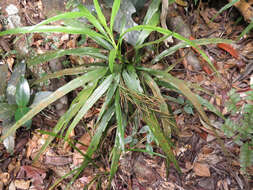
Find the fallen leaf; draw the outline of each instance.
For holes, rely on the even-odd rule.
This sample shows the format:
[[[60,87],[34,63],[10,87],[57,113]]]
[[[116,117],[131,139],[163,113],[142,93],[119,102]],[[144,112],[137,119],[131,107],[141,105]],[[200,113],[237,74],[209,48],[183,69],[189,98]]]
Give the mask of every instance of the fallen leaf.
[[[76,147],[85,154],[86,154],[86,152],[90,143],[91,139],[89,133],[85,133],[78,141],[81,143],[83,144],[81,144],[77,143]],[[84,158],[83,155],[76,151],[75,151],[73,155],[73,164],[76,166],[82,163]]]
[[[217,46],[218,47],[224,50],[234,57],[235,59],[239,59],[239,53],[236,51],[238,50],[236,50],[229,44],[222,43],[218,43]]]
[[[72,157],[68,156],[51,156],[45,155],[44,160],[44,164],[48,165],[48,164],[56,166],[60,166],[65,165],[72,163]]]
[[[10,175],[9,173],[5,172],[6,173],[1,173],[0,176],[0,181],[3,182],[4,185],[7,185],[9,183]]]
[[[26,190],[24,189],[29,189],[30,185],[30,180],[26,180],[20,179],[22,180],[15,180],[14,183],[16,188],[22,189]]]
[[[10,57],[8,57],[7,60],[8,67],[11,72],[13,72],[13,70],[14,58]]]
[[[209,166],[207,164],[201,163],[195,163],[193,169],[196,175],[199,176],[206,177],[210,177],[210,173]]]
[[[44,181],[42,180],[44,180],[46,176],[46,172],[43,170],[42,169],[31,166],[25,165],[27,166],[22,166],[20,170],[20,173],[24,172],[26,173],[26,177],[32,179],[32,181],[33,185],[37,187],[39,189],[41,189],[42,186],[44,186]]]

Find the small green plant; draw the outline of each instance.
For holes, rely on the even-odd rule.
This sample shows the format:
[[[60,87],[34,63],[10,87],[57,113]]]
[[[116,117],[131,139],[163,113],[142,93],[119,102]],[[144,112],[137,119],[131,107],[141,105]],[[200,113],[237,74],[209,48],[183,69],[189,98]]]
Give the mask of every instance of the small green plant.
[[[245,99],[242,99],[238,93],[234,90],[234,89],[230,91],[229,96],[229,100],[227,103],[227,108],[228,110],[231,114],[230,118],[226,119],[224,124],[222,127],[222,129],[224,133],[227,137],[232,138],[234,142],[240,146],[240,162],[242,170],[245,172],[247,167],[252,166],[253,164],[253,108],[253,103],[252,105],[253,97],[253,92],[252,90],[248,92],[244,93],[247,95]],[[238,106],[239,103],[243,103],[241,102],[244,101],[246,102],[242,106]]]
[[[172,47],[158,55],[151,62],[154,64],[163,58],[174,53],[180,48],[185,48],[188,46],[192,46],[199,50],[204,59],[214,68],[205,53],[198,48],[198,45],[203,45],[213,43],[232,43],[228,40],[216,39],[205,39],[192,41],[174,32],[155,26],[159,23],[160,7],[161,0],[153,0],[148,9],[142,25],[125,28],[126,23],[122,21],[121,31],[118,37],[114,39],[114,23],[121,4],[121,0],[114,0],[110,20],[110,25],[108,25],[97,0],[93,0],[96,13],[96,17],[83,5],[80,4],[76,7],[80,10],[76,12],[68,12],[48,19],[34,26],[13,29],[0,32],[0,36],[11,34],[42,32],[60,32],[72,34],[80,34],[96,42],[101,48],[87,47],[79,47],[74,49],[58,50],[51,51],[44,54],[32,57],[27,59],[26,63],[28,67],[54,59],[65,55],[86,56],[92,56],[100,61],[92,64],[74,68],[65,69],[46,76],[33,83],[34,84],[53,78],[60,77],[64,75],[77,75],[77,77],[57,90],[37,104],[11,127],[1,138],[3,140],[49,105],[68,93],[80,87],[82,88],[79,94],[72,102],[66,113],[61,117],[51,133],[52,134],[41,149],[40,155],[53,140],[57,134],[62,132],[66,129],[65,141],[68,141],[71,132],[88,111],[99,99],[104,98],[104,102],[96,121],[95,127],[96,131],[91,141],[82,164],[78,169],[72,171],[69,175],[74,174],[71,184],[87,166],[91,163],[93,155],[98,148],[104,137],[109,127],[116,125],[114,141],[114,146],[111,153],[111,169],[109,175],[109,181],[112,180],[117,170],[120,155],[126,151],[126,143],[125,134],[127,129],[137,123],[137,131],[141,128],[143,121],[148,127],[148,142],[154,141],[160,146],[164,153],[162,156],[167,158],[169,164],[171,161],[179,172],[180,168],[173,153],[173,148],[170,142],[171,133],[177,133],[177,127],[169,106],[166,102],[160,90],[160,87],[182,94],[188,99],[200,115],[203,121],[209,123],[208,119],[197,97],[182,80],[176,78],[164,71],[156,70],[148,68],[141,61],[146,47],[152,45],[158,45],[166,38],[171,35],[175,38],[183,41],[177,45]],[[134,54],[129,57],[129,52],[125,51],[123,45],[123,41],[126,34],[133,31],[141,32],[135,45],[132,50]],[[157,32],[165,36],[163,38],[150,42],[145,41],[151,32]],[[80,22],[77,18],[86,18],[92,26],[78,25],[71,25],[70,19]],[[69,21],[60,26],[48,25],[59,20]],[[157,155],[152,149],[148,146],[149,153]]]
[[[24,76],[25,72],[25,65],[23,61],[19,66],[15,67],[15,68],[9,82],[8,83],[7,90],[2,91],[2,98],[0,102],[1,111],[0,112],[0,118],[3,122],[2,127],[3,125],[3,134],[6,134],[5,133],[12,124],[17,121],[25,115],[30,109],[28,106],[30,102],[30,88],[28,82],[25,78]],[[9,138],[4,141],[4,145],[7,151],[11,153],[14,151],[14,147],[15,133],[13,133]],[[24,125],[25,127],[30,128],[32,123],[32,120],[28,120]],[[2,81],[4,87],[5,86],[7,82],[8,81]]]
[[[27,80],[22,76],[21,77],[17,86],[15,97],[17,106],[17,110],[15,112],[15,121],[17,121],[23,117],[30,109],[28,106],[30,99],[30,88]],[[30,128],[32,123],[32,120],[28,120],[24,125],[25,126],[28,128]]]

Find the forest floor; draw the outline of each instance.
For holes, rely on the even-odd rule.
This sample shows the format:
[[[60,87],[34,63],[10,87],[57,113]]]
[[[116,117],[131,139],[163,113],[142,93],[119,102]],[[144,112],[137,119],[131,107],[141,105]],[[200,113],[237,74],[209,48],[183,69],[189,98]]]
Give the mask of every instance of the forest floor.
[[[167,173],[166,163],[163,158],[139,152],[127,152],[120,159],[119,169],[112,184],[112,190],[129,189],[139,190],[150,189],[193,190],[253,190],[253,167],[248,168],[246,176],[240,169],[240,148],[231,138],[227,138],[222,132],[218,135],[204,126],[195,110],[181,96],[182,104],[171,103],[180,132],[178,136],[174,138],[174,152],[179,163],[182,173],[178,173],[173,167],[169,168]],[[61,106],[59,111],[54,104],[32,119],[32,126],[29,130],[22,128],[16,132],[14,154],[8,153],[1,142],[0,147],[0,189],[49,189],[55,182],[78,166],[82,161],[82,155],[72,148],[60,138],[55,140],[38,160],[32,162],[48,135],[42,133],[38,130],[50,131],[56,124],[60,116],[60,112],[65,112],[68,106]],[[253,36],[252,31],[232,45],[208,45],[202,48],[210,57],[221,76],[219,77],[209,69],[207,64],[195,50],[188,52],[181,50],[163,60],[164,64],[178,63],[170,72],[173,76],[200,86],[211,94],[197,92],[201,97],[207,100],[212,104],[224,115],[229,117],[225,103],[228,99],[229,91],[233,88],[244,98],[245,92],[249,91],[253,81],[251,74],[253,69]],[[167,21],[169,28],[173,28],[183,35],[187,30],[191,31],[190,36],[196,39],[207,38],[220,38],[236,40],[248,24],[243,18],[238,10],[234,6],[220,13],[211,23],[211,19],[217,13],[219,9],[227,3],[226,1],[204,1],[195,6],[190,2],[187,9],[178,4],[176,10],[176,16],[179,16],[183,24],[182,28],[178,29],[174,20]],[[30,36],[24,35],[14,42],[14,37],[0,37],[1,52],[10,52],[14,50],[18,54],[12,53],[6,54],[2,57],[1,64],[8,64],[8,79],[11,75],[19,54],[24,55],[32,48],[35,52],[40,53],[59,48],[73,48],[76,44],[79,36],[55,33],[46,35],[34,34]],[[0,1],[1,13],[0,31],[5,27],[3,20],[9,17],[5,9],[12,4],[18,8],[16,15],[21,19],[17,26],[27,26],[36,24],[59,11],[64,11],[64,1],[30,0],[7,0]],[[107,139],[107,147],[101,147],[97,162],[98,168],[89,167],[85,169],[71,186],[71,189],[83,189],[85,185],[92,183],[90,189],[104,189],[108,182],[107,176],[110,166],[108,151],[114,145]],[[78,145],[81,150],[86,151],[91,138],[89,131],[93,126],[101,106],[103,99],[100,104],[96,104],[85,116],[74,132],[74,138],[84,144]],[[76,57],[65,57],[55,62],[66,62],[73,65],[82,64],[85,60],[92,63],[93,59],[87,56],[81,60]],[[51,80],[49,87],[41,87],[45,90],[55,90],[68,79]],[[219,128],[224,121],[214,114],[207,111],[208,118]],[[54,189],[65,189],[73,176],[69,175]],[[39,67],[45,71],[53,72],[48,68],[48,64],[44,64]],[[27,50],[25,44],[29,36],[32,45]],[[164,65],[155,64],[154,68],[163,69]],[[74,93],[67,97],[69,103],[75,94]],[[137,14],[134,19],[136,23],[141,14]],[[249,102],[241,101],[239,106],[243,106]],[[189,63],[191,59],[197,59],[197,63]],[[160,149],[154,145],[154,150],[161,153]],[[238,17],[242,17],[241,21],[237,22]],[[186,57],[185,54],[189,54],[188,59],[181,57]],[[145,148],[144,144],[139,148]],[[162,49],[167,48],[163,45]],[[98,179],[93,182],[94,178]]]

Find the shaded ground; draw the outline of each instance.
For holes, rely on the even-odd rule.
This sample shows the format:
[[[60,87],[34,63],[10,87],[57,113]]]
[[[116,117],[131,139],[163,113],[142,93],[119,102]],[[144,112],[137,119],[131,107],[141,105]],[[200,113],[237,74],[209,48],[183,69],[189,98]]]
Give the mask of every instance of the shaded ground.
[[[184,111],[184,105],[171,104],[173,110],[180,130],[179,136],[174,138],[175,148],[174,150],[183,174],[179,174],[172,166],[167,174],[165,159],[137,152],[128,152],[120,158],[120,168],[112,185],[112,189],[175,189],[184,190],[245,189],[253,189],[253,168],[249,168],[249,176],[241,175],[239,159],[240,148],[231,139],[227,139],[223,134],[219,134],[220,139],[210,130],[203,126],[197,114],[189,114]],[[8,154],[1,143],[0,148],[0,189],[47,189],[63,176],[78,166],[82,161],[82,156],[61,139],[56,139],[42,156],[36,162],[32,162],[48,135],[40,134],[37,129],[50,130],[56,124],[61,112],[67,110],[67,105],[59,102],[52,107],[44,111],[33,119],[33,126],[31,130],[20,129],[17,133],[14,155]],[[233,86],[243,97],[245,91],[250,90],[250,69],[252,70],[253,48],[253,37],[251,33],[228,49],[211,45],[202,48],[213,62],[216,68],[221,74],[221,78],[217,77],[208,67],[206,62],[193,50],[187,51],[181,50],[152,67],[159,69],[163,69],[172,63],[179,62],[170,73],[179,78],[199,85],[215,96],[210,96],[206,94],[198,94],[215,105],[223,114],[227,114],[225,106],[229,91]],[[246,26],[245,22],[234,23],[240,14],[235,8],[228,9],[215,18],[213,23],[209,20],[217,13],[217,9],[227,3],[220,1],[221,5],[214,3],[201,3],[198,8],[190,6],[187,12],[180,6],[175,7],[169,12],[171,20],[167,21],[168,27],[183,33],[188,37],[193,36],[195,39],[217,37],[236,40]],[[10,4],[18,5],[22,26],[31,25],[39,22],[48,16],[52,7],[56,10],[62,9],[62,5],[56,4],[51,5],[49,1],[24,1],[9,0],[0,2],[2,16],[1,23],[3,28],[6,15],[5,8]],[[99,182],[101,186],[97,189],[103,189],[108,183],[106,174],[109,170],[109,157],[108,153],[112,146],[110,139],[106,139],[108,147],[100,147],[100,152],[96,156],[98,168],[89,167],[83,172],[72,186],[71,189],[81,189],[95,178],[99,181],[94,184],[91,189],[95,189]],[[55,34],[44,36],[36,33],[32,38],[32,46],[35,52],[40,53],[55,48],[71,48],[76,46],[78,36],[73,35]],[[90,141],[90,135],[94,134],[93,124],[100,108],[98,103],[85,117],[75,130],[73,138],[80,141],[84,145],[77,145],[81,150],[86,151]],[[95,61],[88,56],[81,59],[74,57],[60,59],[40,67],[46,71],[53,72],[58,69],[58,63],[67,60],[69,64],[75,65]],[[19,40],[13,45],[13,38],[5,37],[0,39],[0,44],[2,51],[7,52],[14,49],[25,55],[24,40]],[[3,58],[4,62],[8,64],[10,76],[14,61],[18,58],[14,53]],[[49,87],[43,88],[57,89],[69,78],[52,81]],[[209,118],[218,127],[222,124],[222,120],[212,113],[208,113]],[[64,189],[73,176],[69,175],[56,189]],[[183,27],[179,28],[174,23],[182,22]],[[75,95],[74,93],[66,97],[70,101]],[[154,146],[155,152],[162,153],[158,148]],[[138,148],[145,148],[145,144],[139,144]],[[159,52],[167,47],[161,46]],[[138,14],[134,20],[138,21]],[[147,61],[152,54],[147,56]],[[188,26],[190,33],[186,30]],[[246,68],[247,64],[252,66]],[[132,132],[127,131],[128,135]],[[174,18],[180,19],[175,21]]]

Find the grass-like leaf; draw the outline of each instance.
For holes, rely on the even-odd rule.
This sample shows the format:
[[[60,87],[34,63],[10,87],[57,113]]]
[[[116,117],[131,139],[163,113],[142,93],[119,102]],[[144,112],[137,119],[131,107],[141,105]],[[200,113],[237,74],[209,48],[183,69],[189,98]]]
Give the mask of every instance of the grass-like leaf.
[[[85,17],[87,18],[89,22],[93,24],[100,32],[106,36],[107,36],[107,35],[104,29],[99,22],[96,17],[91,14],[90,12],[84,5],[80,4],[78,7],[78,8],[80,11],[85,13],[86,15]]]
[[[33,26],[34,29],[39,26],[50,24],[50,23],[55,22],[61,20],[71,19],[83,17],[95,19],[95,17],[88,11],[89,12],[83,11],[81,12],[68,12],[57,15],[49,18]],[[95,26],[97,26],[97,22],[93,20],[93,23],[91,23]],[[103,33],[103,32],[104,31],[100,32]],[[98,28],[99,30],[99,27]]]
[[[78,67],[65,69],[59,71],[53,72],[55,73],[48,74],[36,80],[32,83],[32,86],[41,83],[39,82],[44,82],[50,79],[57,78],[59,78],[63,76],[70,75],[75,75],[85,73],[89,71],[91,71],[97,69],[99,66],[98,67],[90,68],[86,66],[82,66]]]
[[[98,1],[99,0],[93,0],[94,5],[96,10],[97,15],[100,22],[104,27],[107,26],[106,20],[104,14],[103,14],[99,4]]]
[[[109,188],[111,184],[111,182],[112,180],[115,175],[119,165],[119,162],[120,156],[122,152],[119,141],[120,136],[118,135],[120,135],[118,130],[117,129],[116,139],[115,137],[115,142],[112,152],[112,158],[110,171],[109,182]]]
[[[96,83],[94,83],[94,85],[88,88],[83,89],[73,101],[68,110],[64,114],[58,121],[55,127],[53,128],[52,133],[57,134],[62,130],[65,129],[65,128],[70,121],[78,112],[83,105],[89,97],[93,91],[96,86]],[[35,161],[38,159],[41,154],[45,151],[49,144],[53,141],[55,137],[53,136],[49,136],[46,140],[46,141],[41,148],[37,154],[34,160]]]
[[[170,112],[169,111],[168,107],[160,91],[160,89],[156,83],[152,78],[151,76],[146,73],[143,73],[143,74],[145,81],[148,85],[152,91],[154,97],[158,98],[161,103],[160,107],[160,111],[166,115],[162,116],[161,117],[162,125],[164,130],[165,136],[168,138],[172,137],[171,136],[171,127],[175,129],[176,125],[169,117],[172,117]]]
[[[143,90],[140,84],[140,81],[137,74],[136,73],[135,68],[131,65],[129,65],[126,71],[125,69],[122,73],[123,78],[125,83],[128,88],[133,90],[137,92],[143,93]]]
[[[82,47],[84,48],[66,49],[67,50],[62,49],[58,50],[50,51],[46,53],[42,54],[27,60],[27,62],[28,66],[29,66],[46,62],[50,60],[54,59],[67,55],[86,56],[86,55],[105,60],[109,59],[104,54],[100,53],[102,50],[97,48],[89,47]]]
[[[144,18],[143,25],[150,25],[155,26],[159,23],[160,19],[160,13],[159,9],[161,1],[162,0],[153,0],[148,9],[146,14]],[[136,45],[138,45],[142,44],[147,37],[150,33],[150,31],[145,31],[145,30],[141,32],[137,41]]]
[[[174,53],[178,50],[182,48],[184,48],[188,46],[189,45],[185,42],[181,42],[165,50],[158,55],[152,60],[152,64],[153,64],[168,56],[173,54]],[[212,39],[207,39],[193,40],[192,42],[196,44],[197,45],[206,45],[210,44],[225,43],[234,43],[232,42],[234,41],[230,40],[215,38],[210,38]],[[145,45],[144,43],[143,45]]]
[[[121,0],[114,0],[112,10],[110,21],[110,30],[113,31],[113,27],[115,19],[116,16],[120,7]]]
[[[192,103],[199,113],[205,122],[209,124],[210,123],[197,97],[196,96],[189,88],[185,83],[185,82],[174,77],[168,73],[161,71],[151,69],[142,67],[137,68],[148,72],[152,75],[156,76],[159,80],[164,81],[172,85],[176,88]]]
[[[65,95],[71,91],[81,86],[90,81],[96,80],[102,77],[107,71],[106,69],[102,68],[92,71],[87,73],[82,76],[75,79],[63,86],[58,89],[48,97],[44,99],[39,103],[34,106],[30,111],[19,120],[9,129],[5,135],[1,137],[1,141],[7,137],[12,134],[20,127],[35,116],[35,115],[41,111],[46,107],[52,103]]]
[[[253,29],[253,17],[250,23],[242,32],[238,38],[238,39],[242,38],[242,37]]]
[[[113,69],[115,60],[117,54],[117,50],[116,49],[112,49],[110,52],[109,57],[109,67],[111,72],[113,73]]]
[[[86,28],[75,27],[67,26],[53,26],[43,25],[34,28],[34,26],[28,27],[16,28],[3,31],[0,32],[0,36],[11,34],[22,34],[40,32],[59,32],[71,34],[85,34],[91,37],[96,37],[105,38],[105,36],[98,33],[93,30]]]
[[[117,135],[119,136],[118,141],[119,139],[119,145],[121,150],[124,152],[125,147],[124,142],[124,129],[122,115],[121,107],[120,102],[120,95],[119,90],[118,88],[116,92],[115,103],[116,116],[117,122]]]
[[[211,20],[212,23],[213,19],[215,19],[219,14],[233,6],[233,5],[239,1],[241,0],[232,0],[232,1],[228,3],[219,10]]]
[[[170,31],[170,30],[159,27],[152,26],[148,25],[139,25],[128,29],[121,35],[119,39],[119,44],[122,41],[124,36],[127,32],[143,30],[151,31],[156,31],[162,34],[168,35],[172,35],[175,38],[179,40],[183,41],[189,45],[197,49],[202,56],[208,63],[213,70],[218,74],[218,73],[208,56],[201,50],[199,49],[198,45],[197,45],[192,41],[188,39],[177,33]]]
[[[95,90],[82,107],[78,113],[75,117],[71,124],[68,128],[65,139],[68,138],[71,132],[78,123],[87,112],[96,102],[107,90],[109,87],[113,79],[113,75],[109,75],[100,85],[100,86],[95,89]]]
[[[108,109],[102,117],[101,121],[99,123],[95,133],[94,136],[93,136],[87,151],[87,155],[91,157],[95,151],[96,151],[102,136],[102,135],[106,128],[108,124],[108,123],[111,119],[115,112],[115,108],[114,105]]]
[[[103,14],[98,2],[98,0],[93,0],[94,5],[96,10],[97,15],[100,22],[103,26],[110,37],[112,45],[113,45],[116,50],[116,46],[113,35],[113,31],[111,31],[107,25],[105,17]]]
[[[152,21],[152,18],[157,11],[158,11],[160,6],[161,0],[152,0],[151,4],[150,4],[146,14],[144,18],[143,25],[149,24],[150,22],[151,19]]]
[[[179,166],[168,141],[164,135],[163,134],[160,127],[156,117],[154,113],[152,111],[148,111],[148,108],[146,112],[144,112],[144,121],[146,122],[153,134],[154,135],[163,151],[170,161],[174,164],[175,168],[179,171],[181,171]]]
[[[99,122],[103,115],[106,110],[112,101],[114,95],[117,88],[119,84],[120,79],[120,75],[118,73],[114,78],[114,79],[111,85],[108,90],[103,104],[101,110],[100,109],[99,115],[97,119],[97,122]]]

